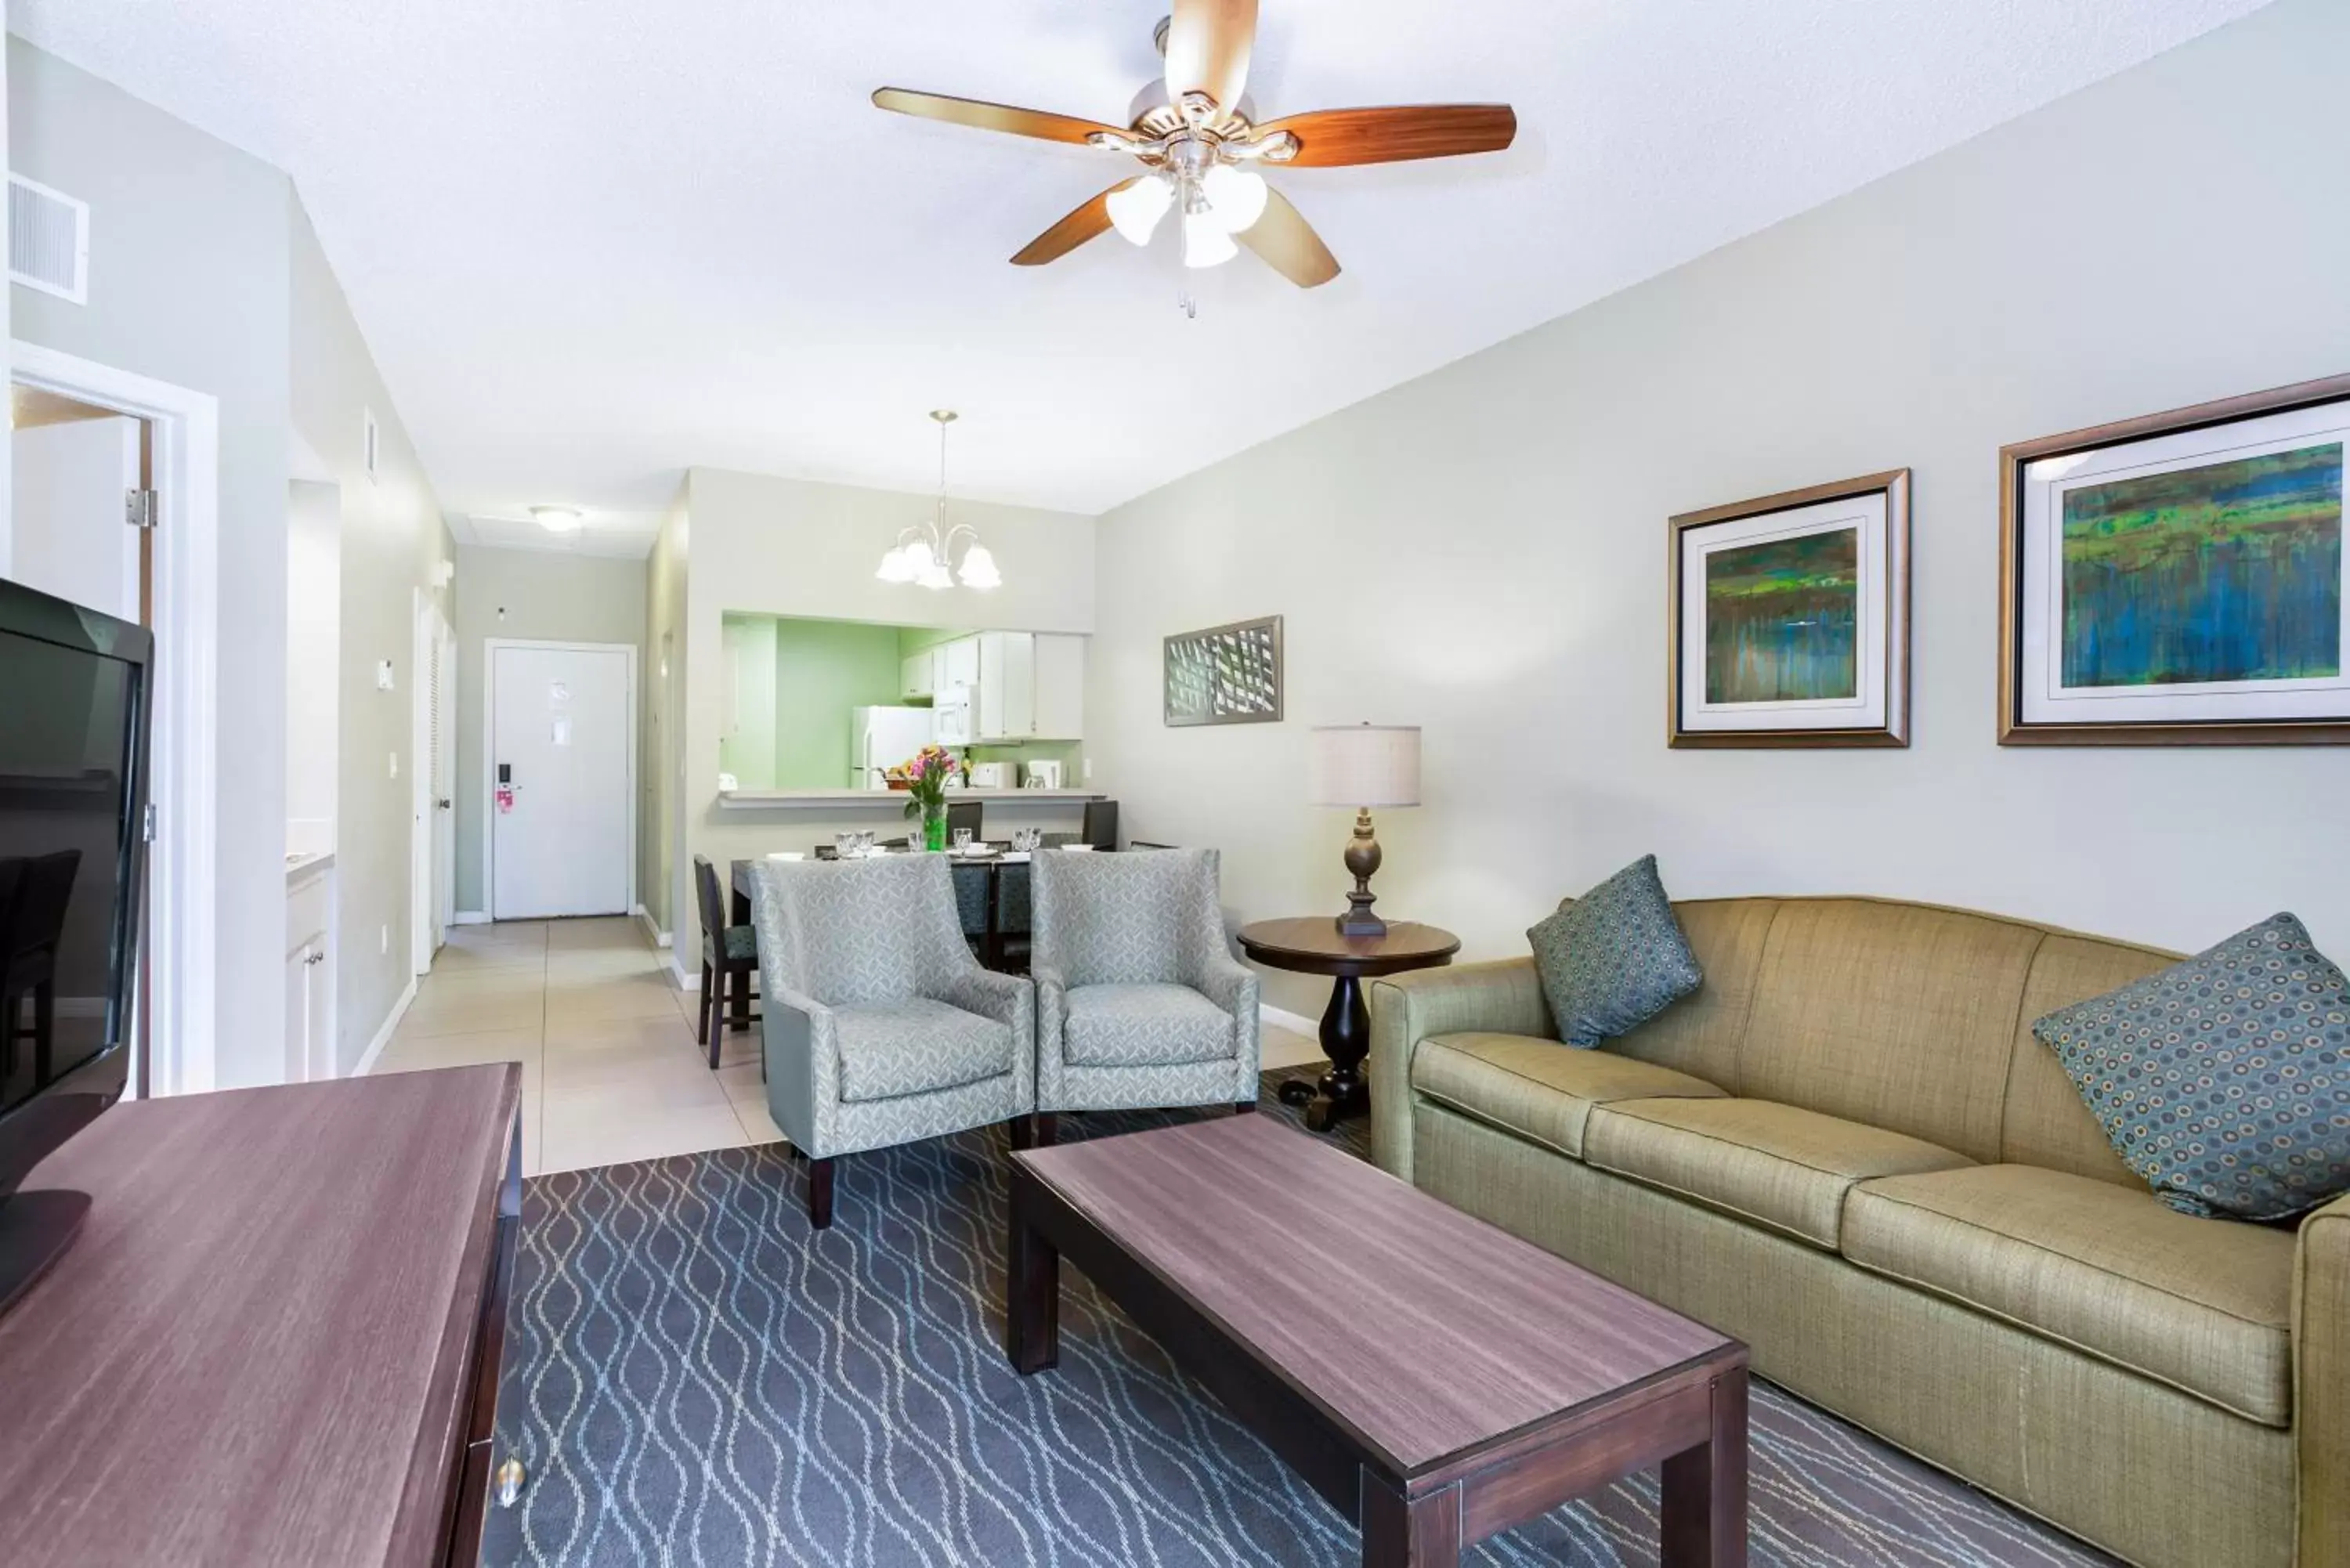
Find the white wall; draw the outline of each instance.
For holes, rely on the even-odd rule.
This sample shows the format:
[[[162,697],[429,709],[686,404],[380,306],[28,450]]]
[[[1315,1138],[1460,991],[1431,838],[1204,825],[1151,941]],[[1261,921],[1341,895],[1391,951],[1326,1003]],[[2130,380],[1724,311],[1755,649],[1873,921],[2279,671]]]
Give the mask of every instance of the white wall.
[[[216,1078],[224,1086],[282,1075],[285,790],[284,671],[290,183],[283,173],[13,36],[7,40],[9,167],[92,204],[88,304],[82,306],[12,286],[13,328],[17,338],[216,397],[219,409],[218,690],[261,698],[218,704],[214,1017]]]
[[[716,804],[722,714],[722,616],[728,611],[912,626],[1091,632],[1095,625],[1095,522],[1076,514],[956,501],[950,504],[951,520],[973,524],[996,559],[1004,582],[997,590],[931,589],[881,583],[873,573],[899,530],[931,514],[931,496],[699,468],[689,472],[684,499],[656,545],[655,576],[682,601],[673,608],[681,654],[682,723],[674,725],[663,770],[678,789],[671,874],[671,920],[681,953],[691,956],[700,940],[691,886],[691,857],[700,852],[723,867],[728,858],[826,841],[837,826],[879,826],[869,812],[837,821],[816,813],[723,813]],[[656,592],[652,636],[656,645],[666,622]]]
[[[647,600],[647,566],[643,561],[461,545],[456,549],[455,620],[458,650],[455,763],[456,907],[461,911],[484,911],[483,864],[488,788],[484,755],[484,696],[488,667],[485,640],[498,638],[626,644],[638,649],[643,670]]]
[[[15,429],[9,444],[13,450],[11,548],[4,576],[39,590],[128,620],[139,620],[138,535],[125,524],[124,496],[138,476],[139,422],[125,416],[74,420]]]
[[[2339,84],[2350,71],[2350,8],[2334,0],[2281,0],[2275,6],[1833,203],[1121,506],[1104,519],[1087,720],[1097,774],[1139,836],[1222,847],[1226,899],[1243,919],[1341,908],[1346,814],[1305,805],[1307,726],[1366,719],[1425,726],[1425,806],[1381,814],[1381,909],[1461,930],[1470,957],[1523,952],[1523,930],[1557,899],[1651,849],[1676,895],[1861,891],[1970,906],[2190,950],[2287,908],[2337,957],[2350,957],[2350,749],[2002,749],[1994,743],[1998,448],[2006,442],[2350,369],[2350,205],[2343,202]],[[1915,468],[1915,745],[1893,752],[1668,752],[1663,740],[1665,519],[1674,513],[1907,464]],[[1287,617],[1287,722],[1170,731],[1159,719],[1163,634],[1274,612]],[[1273,1000],[1317,1012],[1326,985],[1277,976]]]
[[[297,480],[290,483],[287,507],[286,806],[289,852],[332,846],[338,785],[338,736],[340,699],[340,487],[336,484]]]

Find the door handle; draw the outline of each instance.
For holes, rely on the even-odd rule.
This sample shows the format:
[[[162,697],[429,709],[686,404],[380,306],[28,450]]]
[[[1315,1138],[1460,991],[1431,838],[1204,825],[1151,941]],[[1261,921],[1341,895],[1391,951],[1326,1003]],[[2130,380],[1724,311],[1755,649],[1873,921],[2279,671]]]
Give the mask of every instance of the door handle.
[[[452,800],[445,798],[442,798],[435,801],[436,809],[446,811],[452,809]]]

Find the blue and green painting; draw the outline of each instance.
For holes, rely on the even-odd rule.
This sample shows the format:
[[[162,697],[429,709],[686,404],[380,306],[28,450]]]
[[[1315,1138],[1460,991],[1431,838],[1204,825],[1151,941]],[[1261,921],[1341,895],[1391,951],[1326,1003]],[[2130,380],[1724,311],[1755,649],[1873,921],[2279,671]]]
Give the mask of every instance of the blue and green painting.
[[[1858,533],[1847,527],[1712,552],[1706,562],[1706,701],[1711,704],[1853,698],[1857,691]]]
[[[2067,687],[2113,687],[2300,680],[2341,674],[2344,445],[2333,443],[2072,489],[2063,496],[2062,671]]]

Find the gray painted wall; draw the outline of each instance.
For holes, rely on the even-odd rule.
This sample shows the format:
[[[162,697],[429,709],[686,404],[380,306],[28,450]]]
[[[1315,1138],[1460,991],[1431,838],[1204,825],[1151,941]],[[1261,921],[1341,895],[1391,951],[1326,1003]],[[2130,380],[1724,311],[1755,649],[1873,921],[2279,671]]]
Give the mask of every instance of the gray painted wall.
[[[648,576],[645,561],[461,545],[457,546],[454,628],[458,641],[457,707],[455,722],[456,907],[461,911],[483,910],[483,860],[487,785],[484,755],[484,697],[488,667],[484,641],[494,638],[627,644],[639,650],[639,680],[643,681]]]
[[[290,182],[279,171],[13,36],[7,40],[11,168],[91,203],[88,304],[81,306],[17,286],[10,289],[16,337],[215,396],[219,400],[219,691],[255,697],[218,704],[215,1074],[223,1085],[272,1080],[282,1072],[285,898],[284,637],[290,332],[288,309]]]
[[[337,481],[340,499],[338,673],[337,727],[337,1067],[347,1073],[358,1064],[414,976],[412,919],[414,784],[420,767],[414,738],[416,621],[420,596],[430,596],[449,617],[450,589],[434,586],[435,570],[453,548],[437,501],[305,211],[296,200],[291,212],[292,426]],[[377,473],[369,479],[364,467],[363,430],[369,410],[380,427]],[[395,671],[391,691],[379,689],[375,668],[388,659]],[[321,744],[317,737],[292,736],[291,745]],[[397,778],[388,763],[394,753],[401,759]]]
[[[2287,1],[1832,203],[1123,505],[1104,518],[1087,715],[1097,783],[1120,796],[1132,834],[1222,848],[1226,900],[1243,919],[1340,908],[1347,815],[1305,805],[1308,725],[1366,719],[1425,726],[1425,806],[1382,814],[1381,908],[1461,930],[1469,958],[1524,951],[1523,930],[1557,900],[1651,849],[1677,895],[1863,891],[1999,910],[2178,948],[2199,948],[2282,908],[2297,910],[2335,956],[2350,956],[2350,749],[2002,749],[1993,742],[2001,444],[2350,369],[2350,209],[2342,201],[2339,82],[2350,72],[2350,8],[2334,0]],[[1906,464],[1915,469],[1914,747],[1875,753],[1668,752],[1663,738],[1665,518],[1674,513]],[[1163,634],[1273,612],[1286,616],[1288,722],[1279,725],[1170,731],[1159,720]],[[1277,976],[1269,999],[1315,1013],[1326,985]]]

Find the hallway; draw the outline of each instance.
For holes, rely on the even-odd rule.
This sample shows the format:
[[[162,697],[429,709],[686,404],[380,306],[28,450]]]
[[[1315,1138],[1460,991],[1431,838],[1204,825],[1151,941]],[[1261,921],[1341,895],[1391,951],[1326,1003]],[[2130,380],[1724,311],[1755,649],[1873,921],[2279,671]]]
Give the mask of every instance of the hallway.
[[[527,1176],[779,1140],[766,1108],[752,1032],[730,1035],[715,1075],[693,1037],[691,993],[679,990],[638,921],[617,918],[500,923],[455,927],[373,1072],[383,1073],[510,1060],[524,1064],[524,1167]]]

